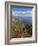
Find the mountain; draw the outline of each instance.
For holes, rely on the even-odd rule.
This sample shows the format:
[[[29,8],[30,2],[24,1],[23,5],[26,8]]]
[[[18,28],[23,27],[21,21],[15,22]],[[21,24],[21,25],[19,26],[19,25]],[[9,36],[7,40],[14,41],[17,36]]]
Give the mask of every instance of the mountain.
[[[32,24],[32,16],[15,16],[11,17],[14,19],[14,17],[18,19],[23,23],[30,24]]]

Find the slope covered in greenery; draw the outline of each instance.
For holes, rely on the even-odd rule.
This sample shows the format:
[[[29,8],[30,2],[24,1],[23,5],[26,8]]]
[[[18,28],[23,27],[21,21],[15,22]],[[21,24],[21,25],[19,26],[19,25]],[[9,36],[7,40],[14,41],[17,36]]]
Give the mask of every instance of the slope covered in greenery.
[[[26,24],[25,22],[25,24],[20,21],[22,20],[20,20],[15,17],[14,17],[12,21],[11,27],[12,31],[11,29],[12,37],[13,38],[19,38],[30,37],[32,36],[32,25],[30,24]]]

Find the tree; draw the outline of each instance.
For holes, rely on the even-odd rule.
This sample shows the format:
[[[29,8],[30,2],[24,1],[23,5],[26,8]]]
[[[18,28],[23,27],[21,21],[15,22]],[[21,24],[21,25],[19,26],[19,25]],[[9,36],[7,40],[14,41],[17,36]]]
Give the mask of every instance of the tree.
[[[26,26],[23,24],[22,23],[19,19],[15,18],[14,17],[14,22],[13,20],[11,26],[13,35],[16,36],[17,31],[18,32],[22,32],[24,27]]]

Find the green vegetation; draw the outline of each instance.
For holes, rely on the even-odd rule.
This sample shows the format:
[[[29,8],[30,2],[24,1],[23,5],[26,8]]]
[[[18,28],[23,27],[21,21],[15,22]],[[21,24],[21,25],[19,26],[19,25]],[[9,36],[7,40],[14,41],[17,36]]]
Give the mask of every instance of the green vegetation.
[[[20,37],[18,38],[22,37],[20,38],[24,37],[28,37],[32,36],[32,25],[30,24],[26,24],[22,23],[19,19],[14,18],[14,22],[13,20],[11,26],[12,31],[11,29],[12,35],[13,38],[17,38]]]

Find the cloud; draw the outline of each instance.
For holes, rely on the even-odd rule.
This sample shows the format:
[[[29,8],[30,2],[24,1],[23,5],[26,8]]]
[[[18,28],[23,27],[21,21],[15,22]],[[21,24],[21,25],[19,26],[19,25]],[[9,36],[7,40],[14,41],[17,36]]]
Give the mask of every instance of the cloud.
[[[23,11],[18,11],[20,12],[16,11],[12,11],[12,15],[16,16],[23,15],[27,15],[31,16],[32,15],[32,11],[25,11],[27,12]]]

